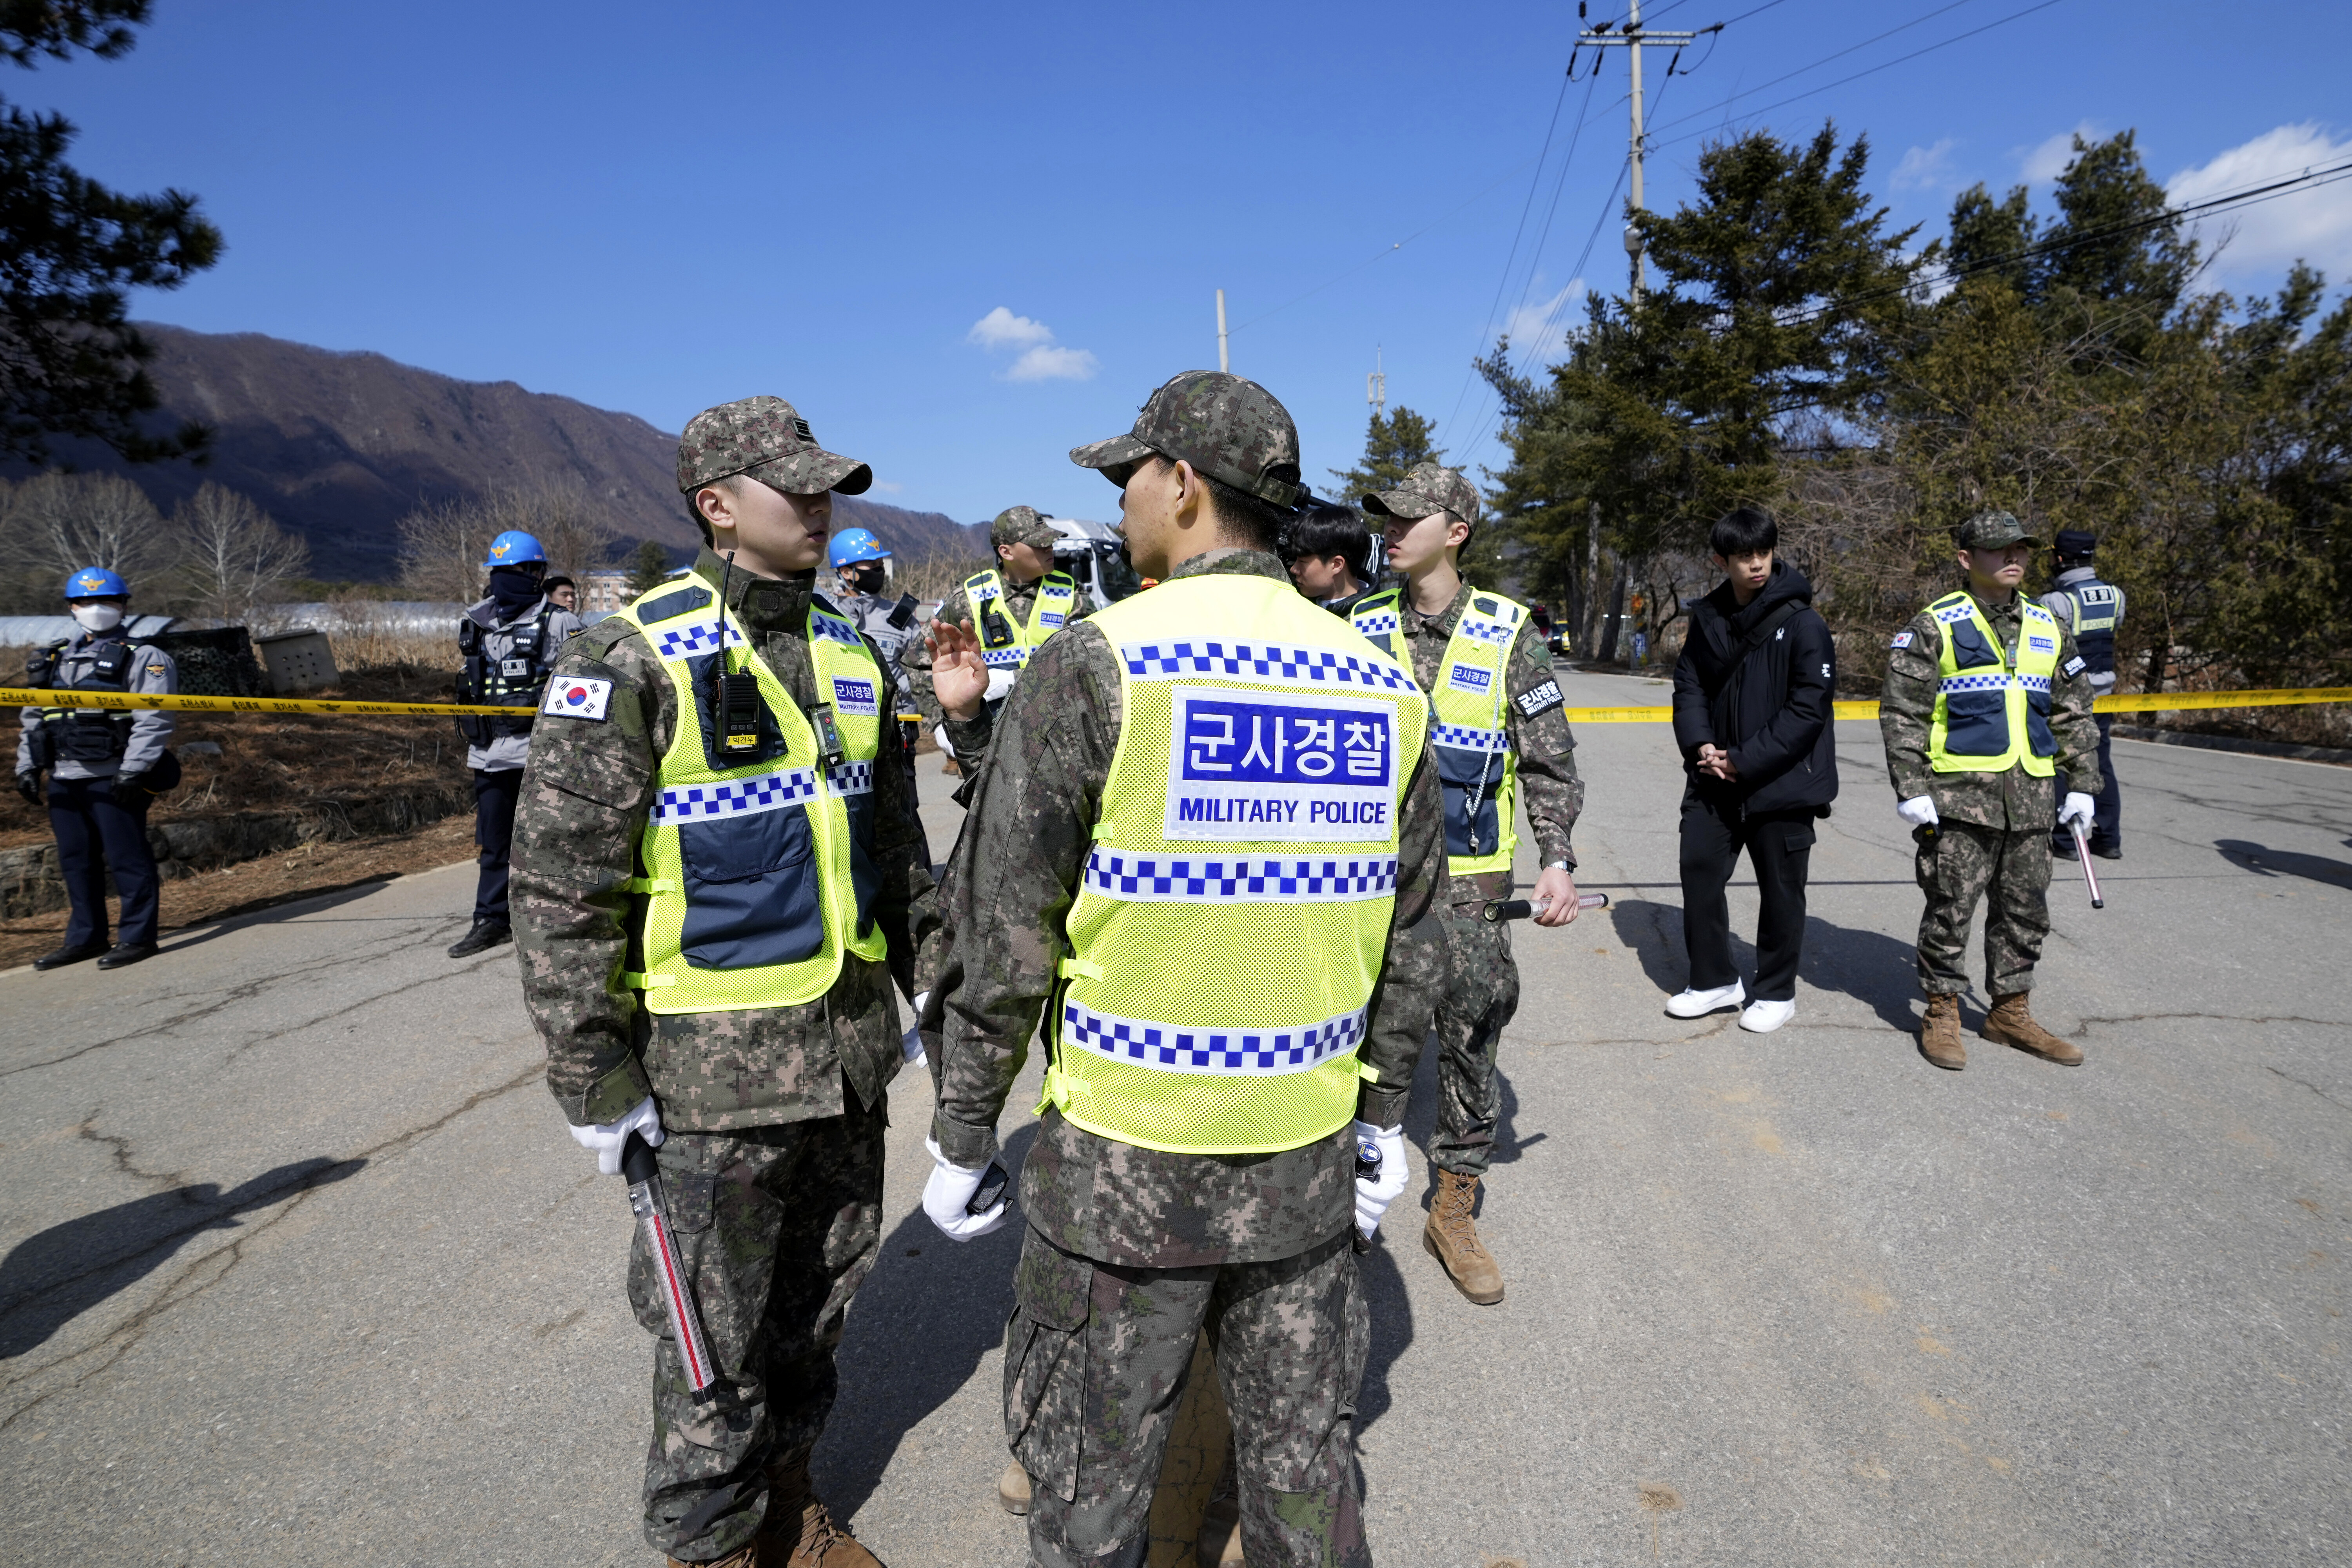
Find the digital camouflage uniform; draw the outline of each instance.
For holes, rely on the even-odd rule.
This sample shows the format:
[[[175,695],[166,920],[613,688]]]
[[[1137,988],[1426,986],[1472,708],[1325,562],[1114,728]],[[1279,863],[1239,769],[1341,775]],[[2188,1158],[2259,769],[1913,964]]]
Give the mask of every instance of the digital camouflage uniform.
[[[992,544],[1025,543],[1049,551],[1063,538],[1033,507],[1014,506],[999,514],[991,526]],[[908,646],[904,660],[916,705],[923,714],[926,731],[941,723],[944,716],[932,688],[929,647],[919,637]],[[1017,625],[1025,626],[1034,609],[1040,580],[1017,584],[1000,557],[988,563],[1004,581],[1003,612]],[[936,618],[955,626],[978,621],[961,581],[942,602]],[[1080,584],[1067,619],[1073,624],[1092,613],[1096,607],[1087,588]]]
[[[1916,942],[1921,985],[1930,997],[1966,991],[1966,941],[1977,904],[1990,893],[1984,936],[1988,992],[1995,997],[2029,991],[2049,922],[2046,894],[2052,876],[2051,834],[2056,815],[2050,780],[2027,774],[2021,764],[2000,772],[1934,773],[1929,759],[1930,729],[1941,677],[1942,630],[1933,615],[1923,609],[1894,640],[1881,700],[1881,726],[1896,799],[1932,796],[1939,820],[1936,833],[1915,855],[1915,873],[1927,900]],[[2100,786],[2091,680],[2071,635],[2061,622],[2057,671],[2053,675],[2050,728],[2057,747],[2055,763],[2079,791],[2095,795]],[[1977,600],[2012,666],[2023,621],[2020,596],[2002,603]],[[1971,535],[1964,524],[1958,542],[1969,549]]]
[[[1482,919],[1484,902],[1512,897],[1512,875],[1498,871],[1479,877],[1448,879],[1440,913],[1449,954],[1447,978],[1436,1008],[1441,1102],[1428,1152],[1433,1164],[1463,1176],[1483,1177],[1489,1166],[1501,1101],[1496,1063],[1500,1034],[1516,1013],[1520,989],[1507,923]],[[1529,619],[1512,645],[1506,674],[1505,724],[1517,759],[1517,786],[1543,866],[1561,861],[1575,868],[1570,837],[1582,804],[1583,787],[1574,763],[1575,737],[1564,715],[1552,658]],[[1415,519],[1443,509],[1475,521],[1477,493],[1459,473],[1424,463],[1396,490],[1362,498],[1368,510]],[[1415,679],[1425,692],[1433,692],[1449,640],[1475,589],[1465,582],[1443,611],[1426,616],[1412,608],[1409,584],[1398,591],[1400,630]]]
[[[887,963],[847,955],[832,991],[809,1005],[689,1015],[651,1015],[614,977],[642,965],[632,943],[645,904],[623,885],[642,873],[638,845],[677,717],[674,686],[641,632],[614,617],[571,639],[556,665],[556,681],[595,678],[613,683],[603,721],[549,715],[536,727],[517,818],[513,910],[526,1002],[549,1049],[549,1086],[572,1124],[611,1123],[652,1093],[667,1133],[657,1158],[721,1382],[714,1402],[695,1404],[641,1243],[632,1249],[628,1288],[639,1321],[656,1336],[654,1422],[644,1485],[646,1540],[675,1558],[710,1562],[749,1545],[766,1514],[768,1469],[814,1443],[835,1395],[835,1353],[849,1302],[878,1249],[887,1087],[902,1062],[892,985],[910,986],[916,947],[938,921],[905,770],[877,765],[874,859],[881,882],[875,911],[888,942]],[[759,470],[795,494],[848,486],[866,469],[819,449],[781,400],[760,397],[698,416],[680,449],[682,491],[746,468],[745,453],[780,452]],[[758,654],[804,709],[817,700],[805,626],[814,573],[762,580],[737,569],[726,596]],[[718,593],[726,572],[707,548],[687,581]],[[898,760],[897,726],[883,726],[883,759]]]
[[[1031,1560],[1046,1564],[1141,1563],[1153,1483],[1197,1335],[1205,1324],[1233,1424],[1245,1553],[1252,1563],[1369,1563],[1355,1481],[1351,1421],[1369,1345],[1368,1316],[1349,1242],[1357,1144],[1349,1128],[1300,1148],[1264,1154],[1202,1157],[1153,1151],[1074,1128],[1049,1106],[1019,1176],[1027,1227],[1004,1359],[1007,1439],[1032,1480]],[[976,1169],[998,1154],[994,1129],[1067,950],[1064,931],[1123,720],[1116,650],[1092,624],[1059,633],[1036,652],[998,721],[947,879],[962,973],[948,1004],[935,1138],[948,1161]],[[1443,974],[1444,947],[1426,912],[1443,877],[1442,804],[1425,752],[1401,814],[1401,860],[1390,950],[1361,1055],[1379,1079],[1363,1089],[1359,1116],[1381,1127],[1397,1125]],[[1251,477],[1297,451],[1287,416],[1270,397],[1234,377],[1195,372],[1175,383],[1196,426],[1237,422],[1219,395],[1240,384],[1281,424],[1270,456],[1248,465]],[[1185,561],[1171,578],[1238,573],[1289,582],[1276,555],[1227,548]],[[1119,463],[1115,442],[1073,454],[1096,468]]]

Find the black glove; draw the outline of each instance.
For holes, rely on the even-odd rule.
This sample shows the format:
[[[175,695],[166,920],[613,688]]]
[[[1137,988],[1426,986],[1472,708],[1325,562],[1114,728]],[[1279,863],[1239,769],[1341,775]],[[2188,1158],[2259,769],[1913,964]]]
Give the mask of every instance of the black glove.
[[[26,769],[16,774],[16,785],[18,793],[27,803],[37,806],[45,803],[39,770]]]
[[[119,795],[132,790],[143,790],[148,787],[145,782],[152,772],[152,768],[143,768],[134,771],[120,771],[115,776],[113,782],[113,792]]]

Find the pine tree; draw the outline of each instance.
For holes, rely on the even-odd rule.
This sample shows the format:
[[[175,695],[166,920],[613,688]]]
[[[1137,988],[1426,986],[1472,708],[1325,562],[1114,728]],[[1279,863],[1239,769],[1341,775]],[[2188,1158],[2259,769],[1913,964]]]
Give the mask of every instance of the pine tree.
[[[658,542],[649,539],[642,542],[631,558],[626,590],[632,598],[649,591],[665,582],[671,568],[667,549]]]
[[[1425,461],[1443,462],[1442,451],[1433,444],[1433,422],[1401,404],[1391,413],[1374,413],[1369,419],[1364,456],[1356,468],[1346,471],[1329,470],[1340,488],[1337,500],[1349,506],[1359,506],[1363,494],[1396,488],[1416,464]]]

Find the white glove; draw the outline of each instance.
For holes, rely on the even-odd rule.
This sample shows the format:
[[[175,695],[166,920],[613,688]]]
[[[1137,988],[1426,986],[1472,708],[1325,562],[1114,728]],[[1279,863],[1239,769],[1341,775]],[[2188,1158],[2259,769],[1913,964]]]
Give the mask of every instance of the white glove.
[[[927,1065],[927,1057],[919,1031],[920,1019],[929,996],[927,992],[915,996],[912,1005],[914,1021],[902,1036],[902,1055],[905,1065],[910,1068]]]
[[[2058,822],[2063,827],[2070,823],[2078,824],[2086,831],[2091,827],[2094,816],[2094,801],[2092,796],[2079,792],[2068,792],[2058,814]]]
[[[612,1174],[619,1173],[623,1148],[631,1131],[639,1132],[650,1147],[660,1147],[665,1138],[655,1100],[649,1095],[623,1117],[612,1123],[571,1126],[569,1131],[581,1147],[595,1152],[600,1173]]]
[[[927,1138],[924,1145],[934,1160],[934,1170],[927,1180],[922,1197],[923,1210],[936,1226],[950,1238],[960,1242],[992,1234],[1004,1223],[1010,1208],[1004,1198],[981,1215],[966,1212],[986,1173],[986,1168],[966,1170],[947,1161],[934,1140]]]
[[[940,751],[951,760],[955,757],[954,749],[949,740],[947,727],[943,724],[935,727],[934,739]]]
[[[991,668],[984,700],[992,703],[1003,700],[1012,690],[1017,679],[1016,671],[1001,667]]]
[[[1916,826],[1937,825],[1940,820],[1932,795],[1923,795],[1900,802],[1896,808],[1899,817]]]
[[[1383,1130],[1360,1121],[1353,1124],[1360,1160],[1377,1161],[1378,1172],[1369,1179],[1360,1175],[1355,1182],[1355,1212],[1358,1229],[1368,1241],[1374,1235],[1388,1206],[1404,1192],[1409,1178],[1402,1125]]]

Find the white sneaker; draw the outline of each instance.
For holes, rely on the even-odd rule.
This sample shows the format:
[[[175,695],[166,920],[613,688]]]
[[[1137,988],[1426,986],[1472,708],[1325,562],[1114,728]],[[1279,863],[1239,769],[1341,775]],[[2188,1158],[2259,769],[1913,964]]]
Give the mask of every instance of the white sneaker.
[[[1668,1000],[1664,1010],[1669,1016],[1680,1018],[1694,1018],[1741,1005],[1745,995],[1743,984],[1736,979],[1729,985],[1704,991],[1687,989]]]
[[[1793,1000],[1778,1001],[1758,1000],[1748,1005],[1739,1017],[1739,1026],[1743,1030],[1762,1034],[1775,1031],[1794,1017],[1795,1008]]]

